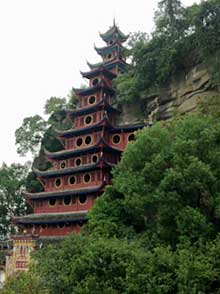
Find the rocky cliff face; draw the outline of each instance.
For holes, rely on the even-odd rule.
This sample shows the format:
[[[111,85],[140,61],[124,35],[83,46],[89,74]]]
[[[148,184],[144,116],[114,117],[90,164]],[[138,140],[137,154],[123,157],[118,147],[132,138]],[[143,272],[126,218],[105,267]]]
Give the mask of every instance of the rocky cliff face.
[[[203,65],[198,65],[191,69],[188,74],[177,77],[170,83],[166,89],[162,89],[157,93],[144,97],[144,102],[147,113],[148,119],[153,121],[158,120],[165,120],[170,118],[177,112],[183,114],[194,111],[198,104],[198,102],[207,97],[211,97],[220,93],[218,92],[211,87],[210,77],[208,73],[207,68]]]
[[[184,114],[195,111],[199,102],[213,96],[220,95],[220,91],[212,87],[209,74],[206,66],[200,64],[191,69],[187,74],[182,73],[182,74],[172,80],[166,88],[160,88],[157,93],[143,96],[141,100],[136,103],[132,103],[132,105],[124,104],[120,107],[122,111],[118,123],[120,125],[133,124],[145,121],[157,121],[170,119],[175,113]]]

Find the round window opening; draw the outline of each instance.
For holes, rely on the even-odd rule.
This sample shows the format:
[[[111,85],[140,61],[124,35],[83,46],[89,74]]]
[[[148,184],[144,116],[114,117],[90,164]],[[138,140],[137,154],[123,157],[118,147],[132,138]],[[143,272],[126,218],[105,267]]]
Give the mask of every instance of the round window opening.
[[[75,183],[75,177],[73,176],[72,175],[69,179],[69,183],[72,185],[76,184]]]
[[[91,177],[90,174],[86,174],[85,176],[84,174],[84,180],[86,183],[90,182]]]
[[[87,196],[85,195],[81,195],[80,194],[79,199],[80,204],[85,204],[87,200]]]
[[[86,124],[90,124],[92,121],[92,117],[91,116],[87,116],[85,120]]]
[[[134,134],[132,134],[128,136],[128,141],[131,142],[129,141],[134,141],[135,139],[135,138]]]
[[[92,83],[94,85],[92,86],[96,86],[99,82],[99,79],[97,78],[95,78]]]
[[[118,144],[120,141],[120,136],[118,135],[114,135],[113,138],[113,142],[114,144]]]
[[[64,228],[64,223],[59,223],[58,226],[60,229]]]
[[[60,187],[61,185],[61,179],[57,179],[55,182],[56,187]]]
[[[71,196],[65,196],[64,199],[64,204],[66,205],[70,205],[71,201]]]
[[[95,96],[91,96],[89,99],[89,103],[91,104],[95,103],[96,99],[96,97]]]
[[[60,166],[62,170],[63,169],[66,167],[66,163],[65,162],[61,162]]]
[[[90,144],[92,140],[91,136],[87,136],[85,139],[86,146],[87,145],[89,145]]]
[[[113,39],[111,42],[110,40],[110,45],[114,44],[113,43]]]
[[[50,199],[49,201],[49,205],[52,206],[54,206],[56,203],[56,199]]]
[[[76,146],[81,146],[83,142],[82,138],[78,138],[76,144],[78,145]]]
[[[97,155],[93,155],[92,160],[93,163],[96,163],[98,160],[98,156]]]
[[[81,164],[81,159],[79,158],[77,159],[76,160],[76,166],[80,166]]]
[[[112,58],[112,54],[108,54],[108,59],[111,59]]]

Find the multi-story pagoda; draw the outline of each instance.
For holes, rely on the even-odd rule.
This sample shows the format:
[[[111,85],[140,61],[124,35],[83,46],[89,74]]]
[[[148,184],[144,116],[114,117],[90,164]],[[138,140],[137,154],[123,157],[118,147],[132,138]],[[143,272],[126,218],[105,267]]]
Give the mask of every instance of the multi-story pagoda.
[[[58,152],[52,152],[45,151],[47,158],[52,163],[52,168],[46,171],[35,170],[38,179],[44,187],[44,192],[38,193],[25,193],[25,197],[27,201],[33,209],[33,213],[22,217],[18,217],[14,219],[22,234],[15,237],[16,249],[13,251],[22,253],[16,258],[15,265],[15,269],[27,268],[27,264],[25,261],[25,251],[27,255],[34,247],[32,240],[47,238],[62,237],[70,233],[74,232],[78,233],[83,225],[86,221],[87,212],[92,208],[96,198],[102,194],[106,185],[111,184],[111,177],[110,170],[120,160],[121,154],[126,147],[127,143],[134,139],[134,131],[144,126],[142,125],[118,125],[116,124],[120,111],[116,109],[112,106],[115,100],[115,93],[112,87],[112,80],[119,74],[125,72],[126,64],[122,44],[126,41],[128,36],[124,35],[115,24],[104,34],[100,35],[102,39],[107,45],[102,48],[94,48],[102,58],[102,62],[97,64],[89,64],[90,71],[81,73],[83,77],[89,79],[89,87],[85,89],[74,89],[79,102],[75,110],[66,110],[68,118],[72,121],[72,128],[67,131],[56,131],[57,137],[63,145],[64,149]]]

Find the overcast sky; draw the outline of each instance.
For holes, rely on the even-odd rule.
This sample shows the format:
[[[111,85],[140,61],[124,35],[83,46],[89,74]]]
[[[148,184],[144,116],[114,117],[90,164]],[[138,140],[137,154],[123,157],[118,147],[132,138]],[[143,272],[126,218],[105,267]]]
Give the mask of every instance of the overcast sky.
[[[99,32],[105,32],[113,22],[113,18],[116,17],[116,22],[124,33],[142,31],[150,33],[153,28],[153,17],[158,1],[152,0],[114,0],[108,1],[98,0],[0,0],[0,97],[1,101],[0,112],[0,132],[1,136],[0,153],[0,163],[24,162],[28,158],[22,158],[16,154],[14,131],[22,124],[23,118],[37,114],[42,115],[45,101],[52,96],[65,97],[73,86],[79,86],[83,81],[78,70],[87,70],[86,61],[95,62],[99,61],[99,57],[93,49],[94,43],[99,46],[104,46],[99,37]],[[189,5],[200,1],[183,0],[184,5]]]

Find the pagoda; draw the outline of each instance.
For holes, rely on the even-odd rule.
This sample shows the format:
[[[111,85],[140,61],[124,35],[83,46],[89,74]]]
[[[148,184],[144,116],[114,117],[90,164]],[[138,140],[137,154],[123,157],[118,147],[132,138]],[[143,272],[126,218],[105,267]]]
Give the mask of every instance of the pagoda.
[[[78,99],[77,109],[67,109],[66,114],[72,125],[71,129],[64,131],[55,130],[57,137],[64,147],[62,151],[54,152],[44,151],[52,166],[48,171],[34,170],[38,179],[45,189],[42,193],[24,193],[26,200],[33,210],[32,214],[14,218],[14,222],[19,228],[20,233],[14,237],[14,256],[14,264],[15,270],[27,269],[30,253],[34,248],[37,240],[61,238],[71,233],[78,233],[87,220],[87,213],[92,207],[95,201],[105,190],[105,186],[111,184],[111,170],[118,162],[128,142],[134,140],[134,132],[143,127],[143,124],[133,125],[116,125],[121,112],[114,107],[116,96],[112,84],[113,79],[126,71],[126,61],[123,53],[124,49],[122,44],[127,40],[128,36],[124,35],[115,23],[106,33],[100,35],[106,46],[101,48],[94,47],[96,51],[102,58],[102,62],[95,64],[88,63],[90,70],[86,72],[81,72],[82,76],[90,81],[87,89],[74,89]]]

